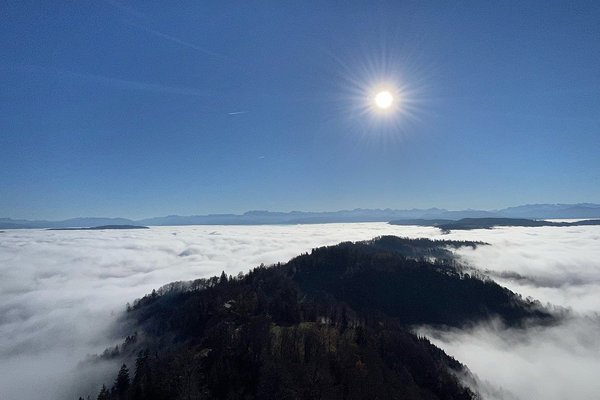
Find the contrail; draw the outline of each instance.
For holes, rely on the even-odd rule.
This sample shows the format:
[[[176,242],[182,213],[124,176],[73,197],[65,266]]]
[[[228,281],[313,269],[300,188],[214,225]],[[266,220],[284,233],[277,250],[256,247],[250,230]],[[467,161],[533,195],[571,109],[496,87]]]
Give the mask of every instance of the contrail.
[[[244,114],[247,112],[245,111],[237,111],[235,112],[228,112],[228,115],[235,115]]]
[[[159,31],[129,20],[122,20],[125,24],[144,31],[155,36],[165,39],[208,55],[219,56],[218,54],[189,42]],[[121,11],[134,19],[141,20],[145,22],[150,21],[150,18],[134,9],[133,8],[122,4],[114,0],[104,0],[105,2]]]
[[[22,65],[19,67],[45,73],[52,73],[72,78],[81,79],[106,84],[117,87],[127,89],[141,90],[159,93],[177,94],[181,95],[200,96],[205,97],[211,95],[211,93],[199,91],[191,88],[173,86],[130,80],[119,78],[100,75],[84,72],[76,72],[59,69],[33,65]]]
[[[124,20],[124,23],[131,26],[142,30],[156,36],[173,42],[192,49],[203,53],[208,55],[215,56],[219,56],[219,54],[206,49],[200,47],[192,43],[188,42],[167,34],[161,32],[157,30],[153,29],[128,21]]]
[[[149,19],[145,14],[141,13],[134,9],[117,1],[113,0],[103,0],[107,3],[132,17],[139,19],[142,19],[148,21]]]

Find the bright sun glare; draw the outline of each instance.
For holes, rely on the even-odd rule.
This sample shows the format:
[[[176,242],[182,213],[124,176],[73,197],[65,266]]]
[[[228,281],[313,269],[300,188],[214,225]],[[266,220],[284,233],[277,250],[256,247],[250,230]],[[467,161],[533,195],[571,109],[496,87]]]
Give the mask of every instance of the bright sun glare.
[[[376,106],[381,109],[388,109],[392,104],[394,100],[393,96],[392,95],[389,91],[385,90],[377,93],[374,99]]]

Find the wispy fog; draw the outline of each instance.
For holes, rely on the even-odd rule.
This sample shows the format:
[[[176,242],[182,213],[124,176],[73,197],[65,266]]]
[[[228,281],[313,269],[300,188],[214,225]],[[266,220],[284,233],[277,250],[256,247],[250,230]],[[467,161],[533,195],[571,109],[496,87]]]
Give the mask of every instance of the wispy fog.
[[[447,236],[454,238],[475,238],[492,244],[492,246],[483,246],[474,251],[469,248],[462,249],[458,252],[466,262],[480,268],[489,270],[496,281],[526,296],[531,296],[541,301],[572,308],[581,313],[600,312],[600,228],[596,226],[581,227],[547,227],[531,228],[519,227],[497,228],[490,230],[465,231],[453,233]]]
[[[514,331],[489,322],[467,331],[445,331],[423,330],[441,347],[467,365],[480,379],[480,386],[497,398],[520,398],[524,399],[599,398],[600,342],[596,335],[600,326],[594,313],[600,311],[600,227],[553,228],[509,228],[455,232],[444,236],[435,228],[386,225],[381,223],[287,226],[227,226],[160,227],[147,230],[79,231],[8,230],[0,234],[0,398],[4,400],[45,398],[77,398],[86,384],[86,376],[111,378],[116,370],[112,365],[100,365],[90,372],[77,365],[88,354],[97,353],[118,341],[112,330],[126,303],[168,282],[216,275],[223,270],[232,275],[257,265],[284,261],[311,248],[347,240],[361,240],[384,234],[417,237],[480,240],[493,244],[475,250],[465,249],[458,251],[464,261],[475,267],[490,271],[501,283],[522,294],[575,310],[574,316],[560,326]]]
[[[571,316],[558,326],[546,327],[530,327],[524,330],[506,329],[497,323],[489,322],[467,330],[440,331],[424,328],[419,331],[433,339],[434,343],[468,366],[480,378],[479,387],[487,399],[600,399],[600,319],[597,315],[600,311],[600,227],[548,227],[532,228],[508,227],[489,230],[457,231],[446,236],[455,239],[477,239],[493,244],[475,249],[465,248],[458,251],[463,260],[473,266],[489,271],[496,281],[516,292],[553,305],[570,308]]]
[[[469,367],[480,379],[475,386],[485,399],[494,400],[507,399],[599,399],[600,383],[599,377],[600,369],[600,320],[596,317],[578,317],[569,319],[560,325],[549,327],[531,327],[527,329],[506,329],[496,322],[481,324],[469,330],[453,330],[447,331],[420,329],[419,333],[427,336],[437,345]]]

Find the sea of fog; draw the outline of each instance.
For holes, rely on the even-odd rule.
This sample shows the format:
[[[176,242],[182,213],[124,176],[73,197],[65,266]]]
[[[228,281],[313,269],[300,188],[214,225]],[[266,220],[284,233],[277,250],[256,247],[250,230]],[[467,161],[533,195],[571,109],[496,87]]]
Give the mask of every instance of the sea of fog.
[[[576,227],[502,228],[487,230],[458,231],[445,235],[430,227],[394,226],[383,223],[356,223],[282,226],[213,226],[157,227],[145,230],[79,231],[9,230],[0,233],[0,400],[76,398],[87,393],[91,379],[97,385],[103,376],[110,383],[116,370],[115,365],[80,363],[88,356],[120,341],[114,329],[127,303],[169,282],[212,276],[224,272],[235,275],[258,265],[284,261],[318,246],[368,239],[384,234],[445,239],[481,240],[492,244],[474,249],[461,249],[457,253],[464,262],[475,268],[486,271],[502,284],[519,293],[553,305],[571,309],[570,316],[559,325],[550,327],[532,327],[523,330],[507,329],[495,321],[489,321],[465,330],[438,330],[422,327],[416,329],[466,365],[478,378],[479,389],[490,399],[600,399],[600,318],[600,226]]]

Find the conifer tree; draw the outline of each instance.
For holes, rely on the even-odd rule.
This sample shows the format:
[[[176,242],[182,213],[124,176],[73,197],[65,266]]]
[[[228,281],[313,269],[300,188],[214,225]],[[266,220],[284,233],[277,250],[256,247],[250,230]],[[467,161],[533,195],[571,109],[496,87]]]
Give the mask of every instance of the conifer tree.
[[[105,385],[103,385],[98,395],[97,400],[108,400],[109,398],[109,393]]]
[[[120,396],[126,392],[129,387],[130,382],[129,373],[127,366],[123,363],[115,381],[115,388],[118,395]]]

